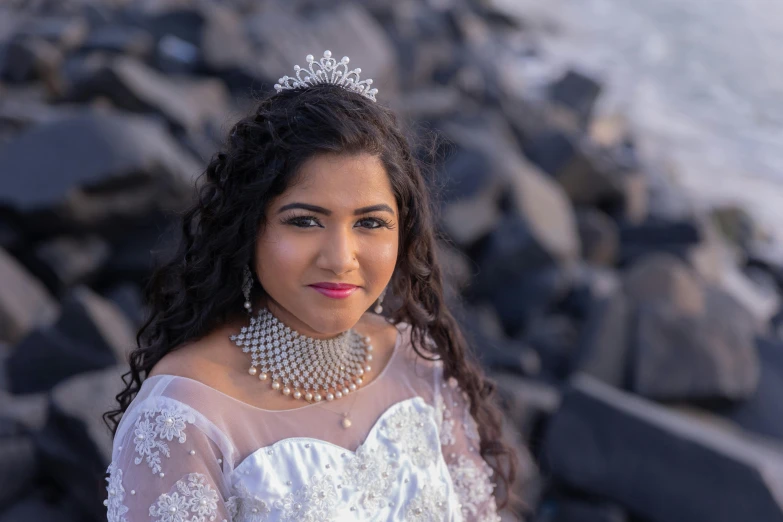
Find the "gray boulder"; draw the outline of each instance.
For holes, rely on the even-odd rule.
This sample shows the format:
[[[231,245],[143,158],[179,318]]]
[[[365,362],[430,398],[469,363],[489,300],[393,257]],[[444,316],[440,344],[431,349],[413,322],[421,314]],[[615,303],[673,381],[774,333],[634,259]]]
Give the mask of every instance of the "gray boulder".
[[[614,501],[649,522],[691,522],[695,521],[730,522],[745,520],[772,522],[783,520],[783,453],[780,448],[758,442],[736,430],[727,430],[719,423],[677,412],[624,393],[587,376],[579,375],[571,380],[560,409],[550,422],[544,440],[545,459],[554,478],[582,491]]]
[[[151,211],[181,209],[190,201],[196,176],[203,170],[174,141],[160,124],[145,118],[106,113],[89,113],[71,118],[65,118],[27,130],[0,149],[0,172],[14,172],[5,182],[0,198],[0,206],[6,206],[23,216],[28,229],[49,235],[74,230],[81,232],[100,231],[116,235],[127,223]]]
[[[14,258],[0,248],[0,279],[3,283],[0,287],[0,340],[13,344],[18,342],[36,327],[48,325],[54,322],[59,314],[59,305],[52,297],[44,286],[36,279]]]
[[[171,78],[159,73],[136,59],[126,56],[119,56],[104,66],[100,67],[73,85],[62,101],[84,103],[100,97],[110,100],[115,106],[131,112],[161,114],[175,129],[202,130],[209,124],[218,127],[230,112],[230,103],[228,91],[218,79],[181,79]]]
[[[641,395],[658,400],[683,400],[698,401],[708,399],[742,400],[752,396],[759,383],[760,363],[754,342],[755,326],[752,317],[728,293],[713,287],[706,287],[706,312],[698,317],[683,315],[671,307],[644,303],[637,308],[636,324],[632,339],[633,351],[632,390]]]

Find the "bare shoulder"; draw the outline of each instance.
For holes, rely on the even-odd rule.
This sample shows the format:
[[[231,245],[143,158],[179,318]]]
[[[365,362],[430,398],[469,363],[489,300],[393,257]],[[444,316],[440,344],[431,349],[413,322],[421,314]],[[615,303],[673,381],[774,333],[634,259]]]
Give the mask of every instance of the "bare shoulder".
[[[225,328],[221,328],[198,340],[192,341],[176,347],[168,353],[154,366],[149,375],[172,375],[190,378],[217,387],[220,383],[216,380],[218,376],[228,373],[237,350],[232,348],[228,335],[224,332]]]

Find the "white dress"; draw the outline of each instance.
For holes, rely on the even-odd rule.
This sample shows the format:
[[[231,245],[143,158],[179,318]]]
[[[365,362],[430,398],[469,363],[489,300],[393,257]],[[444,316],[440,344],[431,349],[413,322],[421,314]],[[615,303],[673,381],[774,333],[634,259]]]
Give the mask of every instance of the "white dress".
[[[115,437],[105,502],[109,522],[135,522],[150,520],[164,522],[359,521],[499,521],[493,494],[492,470],[478,454],[479,436],[465,395],[454,380],[443,382],[441,363],[427,361],[417,355],[410,344],[410,325],[400,322],[392,358],[373,381],[344,398],[330,402],[323,401],[284,411],[264,410],[245,403],[192,379],[160,374],[146,379],[121,421]],[[341,425],[342,413],[348,409],[352,425],[346,429]]]

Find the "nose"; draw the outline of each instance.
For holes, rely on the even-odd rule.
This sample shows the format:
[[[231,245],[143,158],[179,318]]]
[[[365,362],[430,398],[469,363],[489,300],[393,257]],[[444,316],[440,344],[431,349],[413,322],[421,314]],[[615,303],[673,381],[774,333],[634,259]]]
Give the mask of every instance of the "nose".
[[[330,234],[324,234],[324,238],[317,261],[317,267],[326,270],[330,271],[337,275],[341,275],[357,269],[359,265],[356,252],[357,244],[351,230],[340,227],[333,227]]]

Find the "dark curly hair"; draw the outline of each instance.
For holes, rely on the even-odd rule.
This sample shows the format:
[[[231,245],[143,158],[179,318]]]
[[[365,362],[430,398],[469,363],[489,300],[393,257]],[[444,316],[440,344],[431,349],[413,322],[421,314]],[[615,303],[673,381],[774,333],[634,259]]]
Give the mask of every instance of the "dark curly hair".
[[[379,156],[388,174],[400,212],[400,248],[391,284],[392,293],[400,304],[391,314],[391,321],[411,323],[413,350],[426,360],[442,359],[445,378],[455,377],[470,399],[470,411],[479,426],[481,437],[480,452],[502,482],[496,491],[505,492],[498,505],[504,508],[513,497],[511,486],[516,476],[516,455],[502,439],[500,411],[493,401],[496,386],[485,378],[444,300],[442,276],[436,253],[432,200],[419,164],[392,111],[358,94],[333,85],[325,84],[308,88],[273,93],[259,100],[256,111],[233,126],[226,144],[213,157],[198,184],[194,204],[182,214],[181,239],[174,255],[154,271],[143,292],[150,314],[136,336],[138,346],[129,356],[130,370],[122,376],[126,387],[116,397],[119,407],[104,414],[104,420],[113,432],[150,371],[169,351],[201,337],[244,312],[242,286],[243,266],[253,265],[254,243],[259,228],[264,222],[267,203],[285,191],[304,162],[318,153],[353,154],[363,152]],[[424,343],[429,336],[435,345]]]

